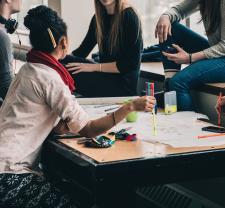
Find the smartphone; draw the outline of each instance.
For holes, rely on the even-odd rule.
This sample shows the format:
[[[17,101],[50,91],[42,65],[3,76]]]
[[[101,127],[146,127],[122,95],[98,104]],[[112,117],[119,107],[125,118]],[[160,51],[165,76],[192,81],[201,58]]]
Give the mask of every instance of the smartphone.
[[[174,54],[178,53],[177,49],[171,46],[167,46],[164,50],[167,54],[168,53]]]
[[[221,127],[211,126],[207,126],[209,127],[203,127],[202,129],[203,131],[207,131],[217,133],[225,133],[225,128]]]

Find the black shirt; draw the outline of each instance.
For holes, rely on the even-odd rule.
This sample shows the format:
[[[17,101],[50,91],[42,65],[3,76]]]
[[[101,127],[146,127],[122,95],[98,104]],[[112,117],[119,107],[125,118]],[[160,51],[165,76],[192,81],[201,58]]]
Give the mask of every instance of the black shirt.
[[[139,73],[140,68],[141,56],[141,51],[143,47],[142,33],[141,30],[140,21],[137,15],[132,8],[128,8],[123,11],[122,26],[122,40],[120,44],[119,50],[117,52],[111,53],[108,44],[109,34],[111,31],[113,16],[106,14],[104,20],[104,29],[103,33],[104,35],[104,39],[102,45],[102,49],[99,54],[100,62],[103,63],[116,62],[117,67],[120,72],[119,76],[121,80],[126,86],[126,88],[133,92],[129,94],[136,94],[136,90]],[[72,52],[74,56],[78,56],[84,58],[86,58],[96,45],[97,43],[96,31],[97,29],[95,15],[91,21],[88,31],[85,38],[79,48],[78,48]]]

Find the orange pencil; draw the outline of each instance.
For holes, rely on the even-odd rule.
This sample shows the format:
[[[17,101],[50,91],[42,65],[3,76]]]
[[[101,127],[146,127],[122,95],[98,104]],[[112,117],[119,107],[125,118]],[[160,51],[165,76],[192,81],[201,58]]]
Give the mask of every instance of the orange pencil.
[[[217,134],[210,134],[206,135],[198,136],[198,139],[202,139],[212,137],[225,136],[225,133],[219,133]]]

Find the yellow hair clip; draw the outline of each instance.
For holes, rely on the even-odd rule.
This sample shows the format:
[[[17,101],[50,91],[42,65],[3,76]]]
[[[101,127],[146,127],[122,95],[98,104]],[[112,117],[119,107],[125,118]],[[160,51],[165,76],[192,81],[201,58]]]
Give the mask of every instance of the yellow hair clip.
[[[47,30],[49,34],[51,41],[53,45],[53,48],[56,48],[57,46],[55,39],[52,32],[50,28],[47,29]]]

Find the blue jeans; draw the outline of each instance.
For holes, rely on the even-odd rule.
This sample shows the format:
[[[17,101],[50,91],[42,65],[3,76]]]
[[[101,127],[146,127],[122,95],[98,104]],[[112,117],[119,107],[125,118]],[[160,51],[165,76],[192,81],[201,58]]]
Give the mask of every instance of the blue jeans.
[[[181,66],[171,61],[167,60],[167,58],[163,56],[163,64],[165,71],[169,69],[173,69],[179,72],[169,81],[169,90],[178,92],[177,93],[178,110],[183,111],[190,111],[195,110],[190,93],[190,89],[196,88],[206,83],[225,82],[225,57],[218,58],[212,59],[207,59],[201,60],[190,65],[184,69],[180,71]],[[193,53],[198,52],[210,47],[208,41],[203,37],[192,31],[186,27],[176,22],[177,23],[172,24],[172,35],[162,44],[160,44],[161,50],[164,50],[165,47],[170,46],[174,43],[181,46],[185,51],[189,53]]]

